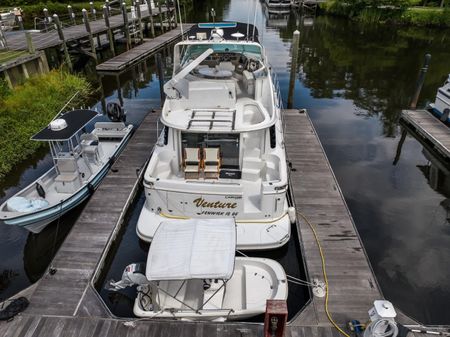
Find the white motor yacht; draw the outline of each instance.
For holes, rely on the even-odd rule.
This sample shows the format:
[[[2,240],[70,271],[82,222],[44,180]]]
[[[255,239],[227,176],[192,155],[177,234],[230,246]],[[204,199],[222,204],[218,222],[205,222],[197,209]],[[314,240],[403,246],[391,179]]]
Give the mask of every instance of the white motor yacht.
[[[42,130],[31,138],[36,141],[48,141],[54,163],[53,167],[35,181],[6,201],[0,207],[0,220],[6,224],[20,226],[34,233],[39,233],[50,223],[81,203],[96,189],[102,180],[130,137],[133,129],[132,125],[126,126],[121,122],[97,122],[93,131],[89,133],[82,130],[92,119],[98,116],[97,111],[87,110],[74,110],[61,114]]]
[[[137,234],[142,240],[150,242],[160,224],[165,221],[173,221],[182,226],[187,219],[208,219],[213,227],[217,219],[230,218],[235,220],[237,227],[237,249],[270,249],[282,246],[290,239],[291,222],[295,221],[295,210],[289,207],[286,197],[288,179],[281,110],[281,102],[263,46],[258,41],[256,28],[251,25],[227,22],[223,23],[199,24],[189,32],[189,38],[176,44],[174,51],[174,71],[172,79],[163,86],[167,96],[160,116],[164,128],[144,174],[144,183],[146,199],[137,224]]]
[[[199,219],[186,220],[182,227],[173,222],[163,222],[158,228],[150,247],[146,264],[131,264],[126,267],[120,281],[110,281],[110,290],[118,290],[137,284],[138,295],[135,301],[133,311],[136,316],[147,318],[169,318],[195,320],[234,320],[248,318],[265,312],[267,300],[286,300],[288,295],[288,285],[285,271],[277,261],[263,258],[235,257],[236,241],[236,231],[233,219],[218,219],[213,226],[207,221]]]
[[[437,115],[443,122],[450,123],[450,73],[443,86],[438,89],[436,97],[435,103],[430,104],[433,113]]]

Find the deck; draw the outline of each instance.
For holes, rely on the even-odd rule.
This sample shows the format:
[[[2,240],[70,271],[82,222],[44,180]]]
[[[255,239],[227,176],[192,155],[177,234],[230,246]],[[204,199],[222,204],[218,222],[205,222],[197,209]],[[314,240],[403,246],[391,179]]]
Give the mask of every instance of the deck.
[[[27,310],[10,322],[0,322],[0,336],[28,337],[45,336],[172,336],[242,337],[263,336],[263,324],[231,322],[222,323],[204,322],[183,322],[167,320],[130,320],[113,318],[104,307],[91,284],[92,279],[110,248],[112,240],[121,226],[124,214],[140,181],[137,176],[149,156],[156,137],[157,114],[149,113],[112,169],[88,203],[53,260],[52,266],[58,270],[54,276],[47,274],[27,291],[31,304]],[[291,181],[297,210],[305,214],[315,227],[324,250],[330,289],[329,309],[335,320],[342,326],[350,319],[358,319],[364,323],[367,319],[367,311],[372,305],[373,300],[383,298],[343,197],[308,115],[297,110],[286,110],[284,114],[287,128],[285,137],[288,156],[292,164]],[[324,314],[324,298],[313,298],[299,316],[291,321],[286,332],[286,337],[311,336],[336,337],[340,335],[331,325]],[[305,261],[310,278],[316,277],[322,280],[321,264],[316,244],[308,225],[299,219],[297,224]],[[406,318],[401,315],[399,320],[406,323]],[[146,106],[137,101],[137,107]]]
[[[423,138],[427,141],[441,154],[446,158],[450,158],[450,129],[436,117],[426,110],[403,110],[400,118],[407,123],[411,127]]]
[[[62,44],[56,29],[48,32],[32,32],[31,35],[34,47],[38,50],[43,50],[52,47],[58,46]],[[89,35],[84,24],[79,24],[63,28],[64,37],[66,42],[74,41],[87,38]],[[9,50],[28,50],[28,48],[24,34],[20,32],[15,32],[12,34],[5,34],[7,45]],[[103,19],[99,18],[98,20],[90,21],[91,30],[93,35],[103,34],[109,31]],[[124,26],[123,16],[121,14],[117,15],[114,15],[109,18],[110,24],[110,29],[114,30]],[[149,17],[148,9],[146,10],[142,10],[141,17],[144,20]],[[153,16],[156,16],[160,13],[158,8],[154,8],[152,11]],[[163,7],[161,12],[164,13],[168,12],[167,8]],[[132,20],[131,13],[128,13],[129,23]]]
[[[134,63],[140,61],[165,45],[170,43],[181,37],[181,29],[174,29],[147,41],[140,45],[136,46],[130,50],[125,52],[102,63],[96,66],[96,70],[100,72],[118,72],[123,70]],[[193,24],[183,24],[183,32],[186,34],[193,26]]]

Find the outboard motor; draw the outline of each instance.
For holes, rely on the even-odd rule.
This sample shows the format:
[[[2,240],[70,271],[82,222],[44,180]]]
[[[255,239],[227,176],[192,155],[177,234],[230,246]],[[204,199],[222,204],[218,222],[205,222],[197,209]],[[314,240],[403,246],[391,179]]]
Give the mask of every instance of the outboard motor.
[[[106,113],[110,120],[114,122],[124,122],[126,119],[126,115],[125,111],[118,103],[114,102],[108,102],[106,106]]]
[[[137,285],[144,285],[149,283],[145,275],[146,264],[142,262],[143,263],[134,263],[127,266],[124,271],[122,275],[122,280],[115,282],[114,280],[110,280],[106,286],[106,289],[116,291],[123,289],[130,286]]]

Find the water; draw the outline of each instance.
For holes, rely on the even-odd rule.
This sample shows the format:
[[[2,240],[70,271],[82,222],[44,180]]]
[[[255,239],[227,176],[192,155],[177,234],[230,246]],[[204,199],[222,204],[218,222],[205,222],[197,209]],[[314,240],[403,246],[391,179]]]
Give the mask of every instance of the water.
[[[293,14],[279,20],[268,19],[263,14],[260,3],[250,0],[250,6],[257,8],[256,22],[273,68],[278,75],[285,103],[287,98],[291,60],[290,51],[292,33],[297,27],[301,32],[298,69],[295,84],[294,107],[307,107],[346,199],[385,297],[406,313],[426,324],[450,324],[450,289],[447,284],[450,277],[450,225],[448,221],[449,173],[448,166],[422,147],[414,137],[408,135],[403,145],[402,152],[397,164],[393,164],[400,136],[399,118],[401,109],[407,107],[414,88],[414,84],[425,53],[432,53],[432,59],[419,104],[434,100],[435,93],[450,71],[448,59],[450,31],[424,28],[365,26],[337,18],[317,17],[312,26],[303,26],[301,19]],[[39,245],[32,246],[28,232],[0,224],[0,297],[6,297],[29,285],[45,270],[54,249],[48,250],[53,244],[57,226],[60,237],[65,235],[60,228],[70,228],[70,223],[66,226],[53,224],[46,232],[49,238],[41,251],[42,260],[35,260]],[[146,98],[154,106],[159,106],[159,86],[153,62],[151,58],[136,69],[120,76],[118,87],[114,77],[106,77],[102,79],[106,100],[118,99],[120,86],[125,106],[137,98]],[[205,12],[214,6],[216,19],[247,20],[246,1],[238,0],[211,1],[196,1],[191,13],[186,13],[192,22],[205,21]],[[27,162],[0,184],[0,201],[38,176],[50,165],[49,159],[44,152]],[[125,246],[141,255],[147,248],[138,246],[132,226],[127,227],[122,238]],[[139,123],[143,113],[133,112],[127,117],[134,123]],[[80,214],[78,209],[62,220],[72,222]],[[88,62],[89,76],[95,81],[92,64]],[[170,57],[164,57],[168,64],[167,76],[170,70]],[[117,266],[131,262],[124,259]]]

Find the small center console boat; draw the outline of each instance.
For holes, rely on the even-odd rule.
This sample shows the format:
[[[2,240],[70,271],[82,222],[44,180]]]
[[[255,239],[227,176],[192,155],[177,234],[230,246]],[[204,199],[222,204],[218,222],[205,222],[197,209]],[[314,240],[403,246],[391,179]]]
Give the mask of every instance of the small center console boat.
[[[73,110],[60,115],[46,127],[31,138],[36,141],[48,141],[54,164],[52,168],[35,181],[9,199],[0,206],[0,220],[9,225],[21,226],[34,233],[39,233],[50,223],[84,201],[98,186],[108,171],[113,162],[129,139],[133,129],[132,125],[126,126],[121,122],[97,122],[93,131],[88,133],[82,130],[92,119],[98,116],[97,111],[87,110]]]
[[[433,113],[439,117],[442,122],[450,123],[450,73],[447,79],[443,86],[438,89],[436,97],[435,103],[430,104],[430,107]]]

